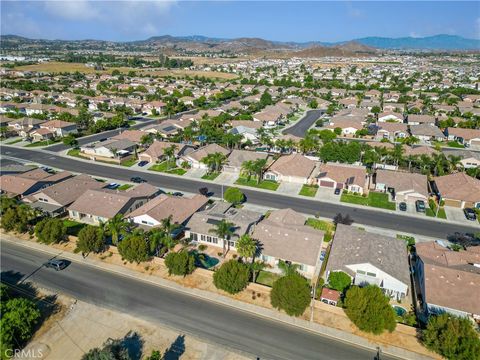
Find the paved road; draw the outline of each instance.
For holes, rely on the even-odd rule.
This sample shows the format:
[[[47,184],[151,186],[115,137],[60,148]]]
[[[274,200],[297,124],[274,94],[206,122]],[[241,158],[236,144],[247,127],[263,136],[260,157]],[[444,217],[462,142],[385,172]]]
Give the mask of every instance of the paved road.
[[[394,213],[376,211],[365,208],[355,208],[339,204],[316,201],[300,198],[296,198],[279,194],[248,189],[243,191],[250,203],[273,208],[291,208],[300,212],[314,215],[318,214],[323,217],[332,218],[338,213],[349,214],[356,223],[410,233],[441,238],[445,238],[455,232],[479,232],[479,227],[440,222],[426,218],[402,216]],[[158,187],[196,193],[198,189],[205,186],[217,196],[221,196],[221,185],[202,181],[179,177],[168,176],[155,173],[148,173],[136,171],[128,168],[108,166],[100,163],[87,162],[59,156],[53,153],[51,155],[38,150],[30,150],[8,146],[1,146],[0,154],[40,163],[52,167],[102,177],[128,181],[133,176],[139,176],[145,179],[151,184]]]
[[[2,274],[2,281],[18,282],[19,278],[29,276],[28,280],[48,289],[67,294],[77,299],[133,315],[150,321],[162,323],[183,332],[197,336],[208,341],[251,354],[262,359],[314,359],[319,360],[374,359],[373,352],[309,332],[286,324],[273,321],[244,312],[171,290],[153,285],[136,279],[119,275],[80,263],[73,262],[64,270],[59,272],[39,267],[49,258],[48,254],[8,243],[2,242],[1,264]]]
[[[106,131],[96,134],[77,138],[79,145],[85,145],[92,142],[112,137],[127,129],[126,127],[121,129],[117,129]],[[155,119],[143,118],[141,119],[137,119],[138,123],[129,127],[128,129],[138,129],[157,122],[159,121]],[[61,143],[59,144],[52,145],[45,148],[46,149],[53,152],[60,152],[68,149],[69,147]]]
[[[309,128],[325,113],[325,110],[309,110],[302,119],[301,119],[294,125],[284,130],[282,134],[290,134],[299,137],[304,137]]]

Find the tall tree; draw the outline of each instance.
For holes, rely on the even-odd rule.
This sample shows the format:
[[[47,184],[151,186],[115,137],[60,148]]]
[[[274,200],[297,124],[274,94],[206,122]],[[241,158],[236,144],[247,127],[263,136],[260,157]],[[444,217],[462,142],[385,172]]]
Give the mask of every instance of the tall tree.
[[[235,225],[231,222],[226,221],[228,220],[222,219],[221,221],[217,223],[213,229],[210,229],[210,232],[216,234],[221,240],[222,238],[223,250],[223,256],[224,258],[227,250],[226,247],[226,244],[234,233],[234,229]],[[230,246],[229,244],[228,247]]]
[[[113,244],[116,245],[118,244],[119,236],[126,233],[130,226],[130,224],[124,219],[122,214],[116,214],[114,217],[109,220],[106,224],[106,226],[109,231],[111,235]]]
[[[245,234],[241,236],[237,242],[236,246],[238,254],[243,258],[252,258],[253,261],[255,255],[256,255],[258,247],[258,242],[249,235]]]

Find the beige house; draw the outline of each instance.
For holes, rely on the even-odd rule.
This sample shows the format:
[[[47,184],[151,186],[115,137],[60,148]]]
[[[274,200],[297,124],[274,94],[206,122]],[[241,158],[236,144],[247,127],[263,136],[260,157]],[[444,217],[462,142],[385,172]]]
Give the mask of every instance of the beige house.
[[[210,154],[217,153],[221,153],[227,156],[231,152],[219,145],[214,143],[210,144],[183,155],[179,156],[177,162],[179,165],[184,162],[186,162],[193,168],[206,169],[209,167],[201,161]]]
[[[394,171],[378,169],[374,175],[374,179],[375,190],[390,193],[393,200],[400,202],[407,202],[414,203],[418,200],[428,201],[428,179],[426,175],[420,174]]]
[[[177,157],[185,155],[189,152],[193,151],[193,147],[183,144],[175,143],[164,141],[154,141],[145,151],[139,154],[139,161],[147,161],[150,163],[160,162],[166,159],[165,157],[164,150],[172,146],[175,146],[174,156]]]
[[[444,201],[446,206],[461,208],[480,208],[480,180],[471,177],[463,172],[456,173],[434,178],[434,190]]]
[[[234,149],[229,155],[227,159],[227,163],[224,165],[223,170],[230,173],[234,173],[239,174],[241,171],[242,165],[247,161],[255,161],[259,159],[263,159],[268,160],[266,159],[270,156],[266,153],[259,153],[251,151]]]
[[[318,170],[318,174],[316,177],[316,182],[319,186],[334,189],[338,188],[362,194],[368,190],[367,175],[366,168],[365,166],[331,163],[327,163],[325,164],[321,164]]]
[[[291,154],[289,155],[281,156],[266,170],[263,176],[264,180],[271,180],[279,182],[282,181],[303,184],[307,184],[314,181],[314,174],[317,166],[317,162],[306,157],[306,156],[299,154]]]

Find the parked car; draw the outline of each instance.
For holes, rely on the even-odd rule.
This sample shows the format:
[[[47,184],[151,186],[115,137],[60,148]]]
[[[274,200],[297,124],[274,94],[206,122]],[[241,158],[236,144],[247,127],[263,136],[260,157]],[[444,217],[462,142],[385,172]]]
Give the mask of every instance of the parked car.
[[[130,180],[131,182],[136,183],[142,183],[147,182],[146,180],[140,177],[136,176],[137,177],[132,177]]]
[[[47,268],[51,268],[57,271],[58,271],[62,270],[68,266],[68,262],[66,260],[54,259],[52,260],[50,260],[43,265]]]
[[[464,211],[464,216],[465,214],[466,219],[473,221],[475,221],[477,218],[475,211],[471,208],[466,208],[462,211]]]
[[[208,196],[209,192],[208,188],[206,187],[201,187],[203,188],[199,188],[199,193],[204,196]]]
[[[148,161],[140,161],[138,164],[138,166],[142,167],[148,164]]]
[[[424,212],[422,213],[426,212],[425,202],[422,200],[417,200],[415,203],[416,207],[416,211],[419,212]]]
[[[175,192],[171,194],[174,196],[176,196],[180,197],[184,195],[183,193],[179,192]]]
[[[120,185],[120,184],[113,182],[111,184],[110,182],[107,186],[108,189],[115,189],[121,186]]]
[[[326,255],[326,251],[324,250],[321,251],[320,260],[323,261],[324,261]]]
[[[336,188],[334,191],[335,196],[336,195],[340,195],[341,191],[341,189],[340,188]]]
[[[405,202],[401,202],[399,205],[399,210],[402,211],[406,211],[407,209],[407,204]]]

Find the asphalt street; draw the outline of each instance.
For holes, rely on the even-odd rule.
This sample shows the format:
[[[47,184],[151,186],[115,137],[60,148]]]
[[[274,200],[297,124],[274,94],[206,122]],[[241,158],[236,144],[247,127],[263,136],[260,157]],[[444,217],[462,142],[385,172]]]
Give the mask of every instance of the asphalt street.
[[[222,345],[232,349],[250,354],[259,359],[313,359],[317,360],[374,359],[374,352],[348,344],[282,323],[274,321],[172,290],[153,285],[137,279],[120,275],[85,264],[73,262],[65,269],[58,272],[41,266],[50,258],[49,254],[2,241],[1,262],[2,280],[15,284],[28,277],[28,281],[54,291],[67,294],[77,299],[125,313],[147,320],[164,324],[185,333],[197,336],[205,341]],[[386,355],[381,359],[390,359]]]
[[[393,232],[405,232],[444,239],[450,234],[457,232],[467,232],[474,233],[479,231],[480,227],[435,221],[428,218],[413,217],[398,215],[393,212],[387,212],[371,210],[367,208],[351,207],[339,204],[287,196],[276,193],[245,189],[244,192],[249,203],[274,208],[291,208],[300,212],[314,215],[318,214],[323,217],[332,218],[338,213],[347,214],[357,223],[377,227],[389,229]],[[102,164],[77,160],[73,158],[67,158],[37,150],[25,149],[9,146],[1,146],[0,151],[2,155],[19,158],[70,171],[89,174],[95,176],[125,181],[129,181],[132,176],[140,176],[153,185],[162,188],[197,193],[199,188],[206,187],[216,196],[221,197],[221,185],[205,181],[164,175],[157,173],[149,173],[137,171],[123,167],[113,167]]]
[[[158,119],[141,118],[143,119],[137,119],[138,123],[127,128],[123,128],[111,130],[92,135],[77,138],[79,145],[85,145],[89,143],[112,137],[126,130],[133,129],[138,129],[158,122]],[[68,149],[69,147],[61,143],[57,144],[46,147],[47,150],[55,152],[60,152]]]
[[[294,125],[284,130],[282,134],[290,134],[299,137],[304,137],[309,128],[325,113],[325,110],[309,110],[302,119],[301,119]]]

